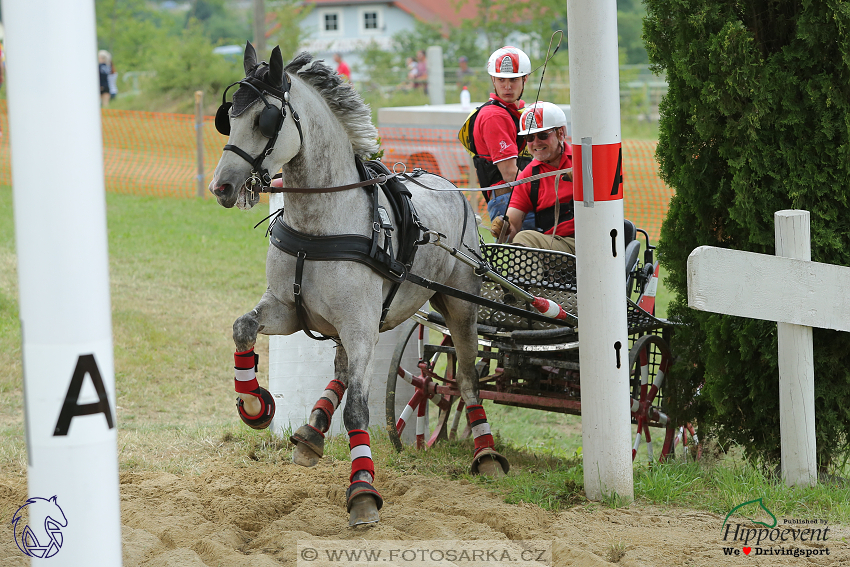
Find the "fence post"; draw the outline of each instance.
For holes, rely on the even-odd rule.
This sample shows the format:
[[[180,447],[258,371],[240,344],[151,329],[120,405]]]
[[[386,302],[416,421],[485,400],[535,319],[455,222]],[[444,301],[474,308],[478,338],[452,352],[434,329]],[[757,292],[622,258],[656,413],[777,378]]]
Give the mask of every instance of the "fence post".
[[[428,75],[428,89],[430,105],[440,105],[445,103],[443,57],[442,47],[438,46],[429,46],[426,51]]]
[[[813,354],[813,340],[812,327],[787,323],[777,322],[778,349],[781,452],[781,472],[787,486],[814,486],[817,482]],[[777,256],[811,261],[810,212],[803,210],[783,210],[775,213],[775,243]]]
[[[197,196],[201,198],[205,198],[204,175],[204,166],[203,149],[204,145],[203,130],[203,91],[195,91],[195,124],[197,152],[197,173],[196,177],[197,191]]]

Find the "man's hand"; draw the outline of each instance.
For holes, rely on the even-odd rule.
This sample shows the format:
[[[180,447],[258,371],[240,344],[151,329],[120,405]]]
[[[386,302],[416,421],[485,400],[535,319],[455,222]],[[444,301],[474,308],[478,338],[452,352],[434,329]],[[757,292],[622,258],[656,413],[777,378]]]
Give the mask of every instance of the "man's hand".
[[[490,231],[494,239],[498,240],[500,238],[504,223],[504,217],[501,216],[494,219],[491,224]]]

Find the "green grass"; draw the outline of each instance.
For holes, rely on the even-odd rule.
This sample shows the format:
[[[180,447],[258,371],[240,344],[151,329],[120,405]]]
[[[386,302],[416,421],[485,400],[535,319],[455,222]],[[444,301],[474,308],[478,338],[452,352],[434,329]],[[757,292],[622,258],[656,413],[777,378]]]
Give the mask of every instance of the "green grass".
[[[267,213],[265,205],[248,212],[221,209],[213,200],[175,200],[109,194],[107,200],[119,436],[119,462],[122,471],[163,471],[178,474],[198,474],[213,460],[228,459],[236,466],[250,466],[252,462],[288,462],[291,445],[267,432],[250,430],[236,420],[233,405],[231,324],[235,318],[252,308],[265,289],[264,262],[267,246],[262,230],[251,227]],[[472,450],[471,440],[441,443],[424,454],[408,448],[397,454],[380,428],[373,429],[375,464],[403,474],[423,474],[479,484],[502,495],[509,502],[531,502],[551,511],[582,505],[591,508],[601,505],[584,499],[580,417],[486,404],[499,449],[512,463],[511,475],[497,481],[470,476],[467,468]],[[649,466],[640,461],[633,469],[637,502],[692,507],[725,514],[733,506],[760,496],[773,512],[791,517],[824,516],[835,522],[850,522],[848,488],[825,484],[812,489],[791,489],[734,453],[701,465],[674,463]],[[27,465],[23,426],[21,353],[11,189],[0,186],[0,363],[5,369],[0,378],[0,472],[24,476]],[[328,440],[327,458],[348,461],[348,446],[343,436]],[[266,381],[267,341],[262,336],[257,348],[261,355],[260,382]],[[659,311],[663,313],[664,293],[659,289]]]

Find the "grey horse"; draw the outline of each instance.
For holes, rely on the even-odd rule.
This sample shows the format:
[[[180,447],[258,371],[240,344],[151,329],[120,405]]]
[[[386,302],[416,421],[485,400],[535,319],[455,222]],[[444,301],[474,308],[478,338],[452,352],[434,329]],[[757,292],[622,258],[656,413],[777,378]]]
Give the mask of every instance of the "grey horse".
[[[332,337],[337,342],[334,377],[305,424],[293,434],[293,462],[312,467],[323,454],[324,434],[344,392],[349,396],[343,417],[350,441],[352,469],[347,497],[350,525],[378,521],[382,500],[374,485],[374,468],[369,447],[369,413],[367,405],[374,348],[381,331],[400,325],[428,301],[444,316],[457,351],[457,377],[476,441],[472,471],[496,476],[507,472],[508,462],[493,449],[492,436],[479,400],[474,362],[477,351],[477,305],[406,282],[402,283],[381,326],[382,302],[393,284],[362,263],[350,261],[303,261],[300,287],[294,285],[298,258],[270,245],[266,265],[267,289],[255,308],[237,319],[233,325],[239,414],[245,422],[256,428],[267,427],[273,413],[273,398],[255,381],[256,360],[253,350],[258,333],[286,336],[304,329]],[[328,66],[303,52],[284,67],[279,48],[273,49],[269,63],[258,61],[253,45],[247,43],[244,56],[245,79],[239,83],[231,104],[224,102],[216,123],[230,136],[209,188],[222,206],[250,209],[260,200],[254,184],[269,171],[283,170],[280,186],[317,189],[311,192],[286,194],[282,221],[297,232],[314,236],[349,235],[370,236],[373,229],[372,200],[364,188],[334,192],[322,191],[360,181],[354,155],[366,159],[378,151],[377,130],[371,122],[371,111],[356,91]],[[407,185],[422,225],[443,235],[450,244],[478,250],[477,228],[469,204],[459,191],[433,191],[408,181]],[[471,269],[434,245],[421,245],[409,272],[472,294],[480,293],[480,278]],[[420,182],[436,189],[455,187],[438,176],[424,175]],[[300,289],[303,316],[298,319],[295,292]],[[379,204],[391,211],[382,193]]]

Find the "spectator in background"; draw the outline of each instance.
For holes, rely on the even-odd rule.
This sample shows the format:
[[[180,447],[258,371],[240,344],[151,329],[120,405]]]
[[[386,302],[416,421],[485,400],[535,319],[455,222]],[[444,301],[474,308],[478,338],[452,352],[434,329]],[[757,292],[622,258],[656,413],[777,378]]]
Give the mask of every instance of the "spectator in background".
[[[408,90],[414,88],[415,81],[417,73],[417,63],[413,57],[407,57],[405,63],[406,68],[407,72],[407,81],[405,84],[405,88]]]
[[[416,56],[416,75],[414,81],[414,87],[422,87],[425,94],[428,94],[428,71],[426,54],[424,50],[418,50]]]
[[[110,59],[110,73],[107,78],[109,87],[110,100],[114,99],[117,95],[118,91],[117,86],[117,73],[115,69],[114,62]]]
[[[336,72],[346,81],[350,82],[350,69],[346,62],[343,59],[341,53],[337,52],[332,56],[337,64]]]
[[[457,79],[456,83],[459,90],[465,86],[469,87],[469,80],[474,74],[473,70],[468,67],[468,60],[466,56],[461,56],[458,60],[459,67],[457,73]]]
[[[111,58],[110,53],[104,50],[100,50],[98,53],[98,62],[100,81],[101,107],[108,107],[111,97],[108,78],[111,71]]]

